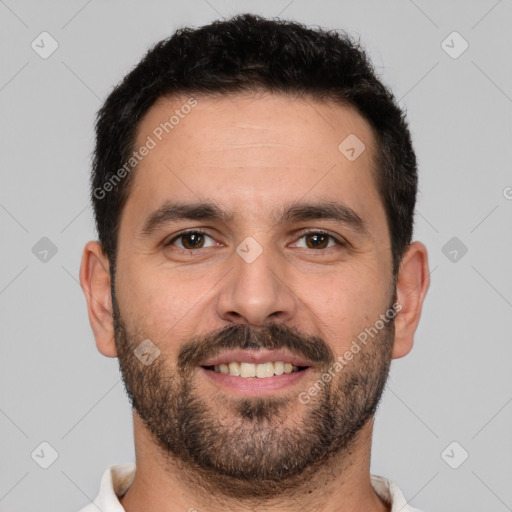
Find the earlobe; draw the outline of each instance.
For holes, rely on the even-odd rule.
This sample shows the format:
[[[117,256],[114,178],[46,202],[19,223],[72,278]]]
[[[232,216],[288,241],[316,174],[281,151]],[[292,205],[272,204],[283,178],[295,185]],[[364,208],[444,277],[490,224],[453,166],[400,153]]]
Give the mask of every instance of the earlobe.
[[[111,284],[108,259],[103,253],[101,245],[98,242],[92,241],[86,244],[83,252],[80,273],[80,283],[86,299],[89,319],[95,338],[97,347],[100,352],[107,357],[117,357],[117,352],[115,344],[113,321],[113,315],[111,291]]]
[[[429,275],[427,250],[421,242],[413,242],[404,253],[397,278],[397,299],[401,309],[395,319],[395,339],[392,356],[394,359],[402,357],[409,353],[413,346],[414,336],[421,314],[424,299],[429,287],[430,279]]]

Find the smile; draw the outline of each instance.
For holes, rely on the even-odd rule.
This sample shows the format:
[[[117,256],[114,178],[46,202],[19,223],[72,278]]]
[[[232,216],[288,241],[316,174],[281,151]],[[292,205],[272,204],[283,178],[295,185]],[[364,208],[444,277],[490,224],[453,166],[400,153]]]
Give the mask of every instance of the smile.
[[[199,364],[202,375],[210,382],[221,388],[226,392],[238,395],[257,396],[272,394],[286,389],[297,384],[313,371],[314,363],[285,349],[277,350],[261,349],[257,350],[240,349],[224,352],[203,361]]]
[[[214,371],[222,374],[245,378],[254,378],[254,377],[262,379],[300,371],[306,368],[293,365],[289,362],[277,361],[273,362],[269,361],[269,362],[260,363],[258,364],[246,362],[236,362],[224,363],[217,365],[204,367],[205,369]]]

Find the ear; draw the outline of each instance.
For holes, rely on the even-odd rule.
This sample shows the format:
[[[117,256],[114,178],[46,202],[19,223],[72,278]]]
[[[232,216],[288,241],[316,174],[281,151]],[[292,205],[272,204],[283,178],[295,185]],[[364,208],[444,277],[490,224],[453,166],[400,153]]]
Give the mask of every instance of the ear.
[[[427,250],[421,242],[412,242],[403,256],[397,278],[397,301],[401,308],[395,319],[395,338],[392,356],[393,359],[401,358],[409,353],[413,346],[414,334],[418,325],[424,299],[429,287],[430,279]]]
[[[117,350],[115,344],[113,320],[113,313],[111,291],[111,283],[108,258],[103,253],[102,247],[98,242],[92,241],[86,244],[83,252],[80,273],[80,283],[86,299],[89,319],[99,352],[108,357],[117,357]]]

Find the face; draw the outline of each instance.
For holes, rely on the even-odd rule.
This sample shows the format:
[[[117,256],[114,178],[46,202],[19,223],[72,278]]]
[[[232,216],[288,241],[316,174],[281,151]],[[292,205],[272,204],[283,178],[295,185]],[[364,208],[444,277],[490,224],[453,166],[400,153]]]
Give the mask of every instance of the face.
[[[160,99],[140,122],[135,147],[156,143],[138,165],[120,223],[116,269],[114,310],[116,346],[125,385],[135,410],[164,454],[194,468],[230,494],[270,495],[297,484],[308,472],[349,449],[361,428],[371,420],[384,385],[393,351],[394,320],[381,321],[394,302],[390,238],[383,205],[375,186],[373,167],[376,143],[369,124],[354,110],[340,105],[268,95],[210,98],[197,95],[194,108],[183,108],[188,99]],[[180,120],[165,132],[161,127],[178,108]],[[364,151],[354,160],[357,139],[364,144]],[[144,347],[146,361],[134,355]],[[349,147],[339,145],[351,134]]]

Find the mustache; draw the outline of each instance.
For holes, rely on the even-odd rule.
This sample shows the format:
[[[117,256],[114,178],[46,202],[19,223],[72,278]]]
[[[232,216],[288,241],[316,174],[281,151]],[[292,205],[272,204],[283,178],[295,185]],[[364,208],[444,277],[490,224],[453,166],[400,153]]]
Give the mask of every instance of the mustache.
[[[307,335],[295,327],[290,327],[283,324],[270,324],[263,327],[254,328],[244,324],[233,324],[215,331],[202,338],[196,337],[185,343],[179,351],[177,365],[180,370],[184,371],[198,366],[200,362],[217,355],[223,351],[238,349],[256,350],[265,349],[270,350],[287,349],[295,355],[305,358],[312,363],[320,365],[332,365],[336,359],[334,353],[321,337]]]

